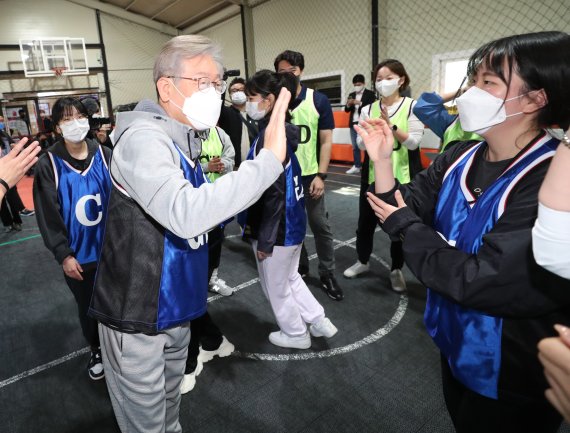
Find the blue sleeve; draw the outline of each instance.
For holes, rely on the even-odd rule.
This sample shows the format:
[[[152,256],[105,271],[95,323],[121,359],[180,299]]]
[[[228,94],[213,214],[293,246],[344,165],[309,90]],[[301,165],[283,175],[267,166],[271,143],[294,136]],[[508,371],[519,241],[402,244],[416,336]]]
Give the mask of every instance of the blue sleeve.
[[[335,128],[334,119],[333,115],[332,108],[328,99],[325,95],[315,90],[314,95],[314,103],[319,115],[318,130],[332,130]]]
[[[451,123],[455,120],[456,116],[450,115],[445,108],[442,98],[435,92],[431,93],[424,92],[418,99],[414,108],[413,109],[413,113],[439,137],[442,139],[445,131]]]

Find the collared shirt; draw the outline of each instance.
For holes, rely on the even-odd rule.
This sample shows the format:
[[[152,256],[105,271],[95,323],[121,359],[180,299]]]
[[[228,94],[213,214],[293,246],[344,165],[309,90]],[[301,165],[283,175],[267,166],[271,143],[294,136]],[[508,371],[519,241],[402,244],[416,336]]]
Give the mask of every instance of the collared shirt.
[[[360,116],[356,105],[352,117],[352,122],[354,123],[358,123],[359,119]],[[355,99],[361,102],[364,91],[364,89],[363,89],[359,92],[357,92],[356,91],[354,100]]]

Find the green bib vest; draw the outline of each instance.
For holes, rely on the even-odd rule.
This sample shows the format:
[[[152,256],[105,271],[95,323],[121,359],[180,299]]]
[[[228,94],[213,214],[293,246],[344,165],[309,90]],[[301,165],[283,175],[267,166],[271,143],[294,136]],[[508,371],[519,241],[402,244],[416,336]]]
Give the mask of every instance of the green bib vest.
[[[219,137],[216,127],[210,129],[208,139],[202,142],[202,152],[200,158],[200,162],[203,163],[210,161],[213,157],[221,157],[223,149],[223,145]],[[205,174],[212,183],[222,175],[216,172],[209,172]]]
[[[306,93],[306,97],[292,112],[292,123],[300,128],[300,141],[296,152],[295,153],[301,167],[302,172],[302,176],[312,175],[318,173],[317,146],[319,129],[318,128],[319,114],[314,104],[314,97],[313,99],[314,90],[307,88]]]
[[[408,149],[394,138],[394,149],[391,156],[394,176],[402,184],[409,183],[411,179],[408,153]],[[400,131],[408,132],[408,119],[413,99],[405,97],[397,111],[390,119],[391,123],[397,126]],[[370,111],[370,118],[382,118],[380,106],[380,101],[375,101],[372,105]],[[374,170],[374,164],[370,160],[369,169],[369,184],[373,183],[375,179]]]
[[[440,153],[444,151],[449,143],[453,141],[465,141],[474,140],[483,141],[483,138],[476,134],[471,132],[467,132],[462,129],[458,116],[447,128],[444,133],[442,147]]]

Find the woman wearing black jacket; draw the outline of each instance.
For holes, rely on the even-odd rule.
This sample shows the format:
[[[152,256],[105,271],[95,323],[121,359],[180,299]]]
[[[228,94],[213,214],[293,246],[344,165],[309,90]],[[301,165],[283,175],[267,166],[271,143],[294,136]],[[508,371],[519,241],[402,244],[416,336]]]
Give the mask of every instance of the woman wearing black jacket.
[[[426,328],[441,352],[443,389],[447,407],[457,431],[462,432],[556,432],[562,419],[543,397],[547,384],[537,358],[537,344],[541,338],[554,335],[553,324],[568,322],[570,315],[570,283],[538,266],[532,256],[531,232],[537,213],[537,194],[558,141],[544,130],[554,125],[569,126],[570,35],[560,32],[544,32],[503,38],[484,45],[470,59],[469,66],[475,85],[457,100],[462,129],[480,134],[486,141],[460,143],[438,157],[431,166],[406,185],[399,185],[391,175],[392,134],[383,120],[364,122],[360,131],[375,169],[374,194],[369,193],[369,202],[387,233],[402,238],[405,262],[428,290],[425,318]]]
[[[299,129],[294,125],[286,123],[287,151],[283,172],[271,187],[267,189],[256,203],[247,210],[247,216],[244,228],[244,238],[251,240],[259,274],[261,286],[272,308],[279,330],[269,334],[269,341],[273,344],[282,347],[301,349],[308,349],[311,345],[311,337],[332,337],[337,333],[337,329],[325,315],[324,309],[314,297],[299,274],[298,269],[302,243],[306,232],[306,216],[304,206],[304,193],[301,178],[301,168],[295,154],[300,138]],[[286,87],[293,95],[296,87],[296,81],[292,74],[279,74],[266,70],[260,70],[247,81],[245,90],[249,100],[246,109],[251,117],[259,121],[260,132],[253,144],[247,159],[254,159],[263,148],[264,138],[264,131],[268,124],[271,113],[282,87]],[[291,119],[287,114],[286,121]]]
[[[45,245],[53,254],[58,263],[62,266],[65,279],[77,302],[80,322],[84,336],[91,347],[92,354],[88,367],[89,376],[95,381],[104,377],[98,336],[97,321],[87,316],[103,237],[106,212],[111,183],[108,167],[112,150],[101,146],[94,140],[86,138],[89,127],[86,109],[77,98],[59,98],[53,106],[52,117],[59,138],[39,160],[36,168],[33,194],[37,221]]]

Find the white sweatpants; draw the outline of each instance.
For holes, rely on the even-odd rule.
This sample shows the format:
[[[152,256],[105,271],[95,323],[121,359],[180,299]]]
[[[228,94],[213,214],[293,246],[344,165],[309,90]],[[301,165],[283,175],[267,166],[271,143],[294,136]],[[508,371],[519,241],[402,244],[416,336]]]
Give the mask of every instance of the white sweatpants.
[[[291,246],[275,246],[272,256],[260,262],[257,258],[257,241],[253,240],[252,244],[260,279],[262,289],[270,303],[278,325],[282,332],[290,336],[297,336],[304,335],[307,331],[306,323],[315,323],[325,317],[324,310],[320,303],[316,300],[298,272],[298,267],[301,250],[301,245]]]

